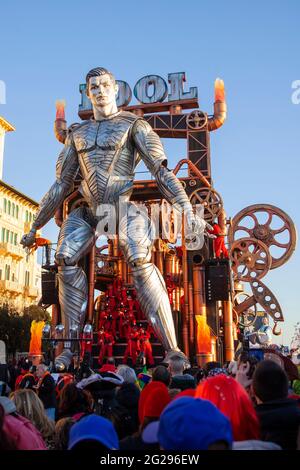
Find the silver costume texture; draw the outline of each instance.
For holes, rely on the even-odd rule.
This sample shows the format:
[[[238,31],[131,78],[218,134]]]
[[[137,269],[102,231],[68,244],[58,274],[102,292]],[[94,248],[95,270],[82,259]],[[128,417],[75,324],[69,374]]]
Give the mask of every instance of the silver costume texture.
[[[141,159],[156,179],[162,195],[180,211],[187,210],[193,220],[193,210],[188,198],[180,182],[171,171],[167,169],[167,159],[159,137],[146,121],[129,112],[118,112],[99,121],[92,119],[72,128],[57,163],[56,181],[42,200],[33,227],[38,230],[53,217],[54,213],[72,187],[74,179],[79,169],[82,176],[80,191],[88,204],[88,208],[75,209],[64,222],[60,231],[56,259],[58,266],[59,296],[66,337],[82,329],[86,307],[88,290],[86,275],[78,264],[79,259],[90,249],[94,240],[94,231],[97,221],[96,213],[98,206],[104,203],[114,204],[118,210],[118,201],[129,201],[133,189],[134,170]],[[171,309],[164,280],[158,269],[150,262],[153,235],[150,221],[144,217],[130,217],[121,218],[119,223],[120,233],[120,245],[132,270],[134,283],[142,309],[166,351],[178,348]],[[64,356],[62,362],[66,362]]]

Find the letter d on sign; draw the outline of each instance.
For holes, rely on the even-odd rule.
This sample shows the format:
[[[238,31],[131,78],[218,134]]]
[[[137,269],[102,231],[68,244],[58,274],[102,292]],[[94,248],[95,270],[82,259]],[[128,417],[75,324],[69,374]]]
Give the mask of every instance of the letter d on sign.
[[[4,81],[0,80],[0,104],[6,104],[6,86]]]

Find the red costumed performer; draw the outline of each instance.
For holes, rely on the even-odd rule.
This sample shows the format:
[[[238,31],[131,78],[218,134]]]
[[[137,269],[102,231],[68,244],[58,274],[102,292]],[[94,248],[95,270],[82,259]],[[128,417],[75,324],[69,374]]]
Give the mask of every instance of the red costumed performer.
[[[150,332],[146,331],[143,327],[139,329],[139,337],[140,349],[142,353],[143,353],[146,360],[147,365],[151,367],[152,366],[154,365],[154,359],[152,353],[152,346],[150,342]]]
[[[131,357],[133,365],[134,366],[135,366],[137,358],[138,355],[140,350],[139,343],[139,333],[136,325],[133,325],[130,329],[127,346],[125,352],[123,360],[123,364],[127,364],[127,361],[128,357]]]

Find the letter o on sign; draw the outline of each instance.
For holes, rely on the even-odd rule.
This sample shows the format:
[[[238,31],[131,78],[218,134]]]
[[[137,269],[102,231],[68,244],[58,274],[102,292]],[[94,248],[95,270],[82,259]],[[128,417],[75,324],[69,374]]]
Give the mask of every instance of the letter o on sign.
[[[147,75],[149,76],[142,77],[136,84],[134,88],[134,95],[138,101],[144,104],[148,104],[152,103],[161,102],[167,97],[168,91],[167,85],[164,79],[157,75]]]
[[[116,101],[118,107],[123,107],[127,106],[130,102],[132,97],[132,94],[131,89],[127,82],[119,80],[117,80],[118,88],[119,88],[117,97]]]

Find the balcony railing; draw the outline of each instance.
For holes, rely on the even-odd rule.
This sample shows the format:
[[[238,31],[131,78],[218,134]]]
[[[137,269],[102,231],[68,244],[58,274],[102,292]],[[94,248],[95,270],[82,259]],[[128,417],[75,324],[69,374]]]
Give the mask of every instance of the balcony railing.
[[[0,291],[8,291],[12,293],[19,294],[23,293],[23,291],[24,287],[17,282],[13,281],[5,280],[1,280],[0,283]]]
[[[3,255],[9,255],[17,259],[22,259],[25,255],[26,254],[24,250],[21,246],[15,245],[11,243],[7,242],[0,242],[0,254]]]

